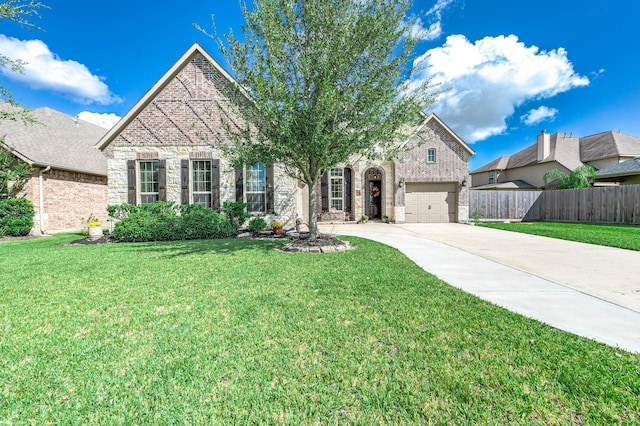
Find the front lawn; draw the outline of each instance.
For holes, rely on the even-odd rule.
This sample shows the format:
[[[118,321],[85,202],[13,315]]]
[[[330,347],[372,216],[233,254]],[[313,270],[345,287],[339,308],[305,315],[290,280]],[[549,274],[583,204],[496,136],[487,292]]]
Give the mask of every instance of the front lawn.
[[[389,424],[412,423],[443,424],[640,424],[640,356],[559,331],[494,306],[453,288],[429,275],[392,248],[361,239],[348,238],[357,250],[332,254],[296,254],[273,251],[274,242],[233,240],[70,246],[59,245],[78,237],[66,235],[26,241],[0,243],[0,424]]]
[[[485,222],[477,225],[487,227],[549,237],[567,240],[621,248],[640,251],[640,226],[605,224],[554,222],[523,222],[519,223]]]

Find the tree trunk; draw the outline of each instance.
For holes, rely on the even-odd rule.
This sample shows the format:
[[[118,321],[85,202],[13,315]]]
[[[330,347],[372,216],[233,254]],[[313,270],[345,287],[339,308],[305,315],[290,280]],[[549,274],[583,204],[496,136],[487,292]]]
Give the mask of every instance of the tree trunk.
[[[309,210],[308,208],[309,215],[308,219],[309,231],[309,237],[311,241],[316,241],[318,233],[317,226],[317,201],[316,197],[317,189],[317,181],[312,184],[308,184],[308,188],[309,198],[308,203]]]

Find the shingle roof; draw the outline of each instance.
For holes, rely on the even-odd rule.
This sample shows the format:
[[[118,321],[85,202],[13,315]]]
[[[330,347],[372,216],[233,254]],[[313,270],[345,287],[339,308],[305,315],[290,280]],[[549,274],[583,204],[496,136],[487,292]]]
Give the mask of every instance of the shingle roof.
[[[471,188],[474,189],[495,189],[499,190],[520,189],[538,189],[533,185],[529,184],[529,183],[522,180],[516,180],[512,181],[502,182],[491,184],[487,184]]]
[[[636,157],[608,167],[604,168],[598,171],[597,172],[597,177],[620,176],[635,174],[640,174],[640,157]]]
[[[640,154],[640,138],[619,132],[609,131],[581,138],[580,143],[580,149],[581,161],[586,162],[622,155],[636,155]]]
[[[472,174],[494,170],[507,170],[538,163],[544,163],[554,161],[571,170],[591,161],[607,158],[626,155],[640,155],[640,138],[618,132],[611,131],[580,138],[562,133],[555,133],[550,136],[550,155],[542,161],[537,161],[537,142],[510,156],[501,157],[471,172]],[[509,161],[504,164],[505,158]]]
[[[32,165],[44,167],[49,166],[54,168],[97,175],[107,175],[107,160],[100,150],[94,146],[107,131],[107,130],[93,124],[52,109],[47,107],[33,109],[30,114],[39,124],[26,124],[21,121],[0,121],[0,136],[4,136],[4,144],[13,149],[16,156]],[[14,107],[4,102],[0,102],[0,109],[7,110]]]

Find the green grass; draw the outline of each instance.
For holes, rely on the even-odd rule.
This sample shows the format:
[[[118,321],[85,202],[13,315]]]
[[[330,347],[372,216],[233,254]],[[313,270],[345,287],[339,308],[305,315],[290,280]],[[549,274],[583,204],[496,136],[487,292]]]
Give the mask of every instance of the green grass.
[[[640,226],[605,224],[575,223],[559,222],[525,222],[520,223],[484,222],[477,225],[491,228],[549,237],[567,240],[587,243],[633,250],[640,251]]]
[[[28,241],[0,243],[0,424],[412,424],[640,424],[640,356],[556,330],[494,306],[451,287],[421,270],[396,250],[365,240],[349,238],[357,250],[325,255],[280,253],[271,242],[236,240],[80,246],[60,245],[77,237],[66,235]]]

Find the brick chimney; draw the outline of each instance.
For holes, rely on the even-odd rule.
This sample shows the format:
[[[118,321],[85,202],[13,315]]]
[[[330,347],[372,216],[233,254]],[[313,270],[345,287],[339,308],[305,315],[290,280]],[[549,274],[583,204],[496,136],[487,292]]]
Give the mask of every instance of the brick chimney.
[[[545,132],[547,131],[542,130],[540,135],[537,136],[537,161],[542,161],[548,157],[549,157],[551,148],[550,147],[550,135]]]

